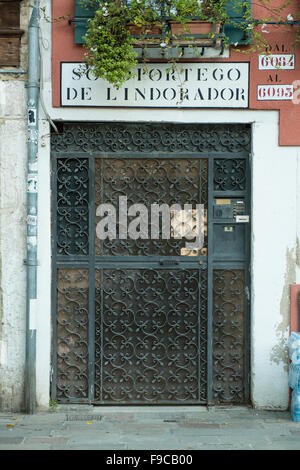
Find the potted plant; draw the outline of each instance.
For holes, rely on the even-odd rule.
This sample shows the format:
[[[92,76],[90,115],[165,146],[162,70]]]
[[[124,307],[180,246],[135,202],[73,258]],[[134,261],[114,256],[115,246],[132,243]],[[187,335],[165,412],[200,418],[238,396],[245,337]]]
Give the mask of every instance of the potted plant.
[[[173,0],[169,13],[171,18],[169,22],[170,26],[171,34],[176,36],[181,35],[191,34],[200,35],[198,34],[207,35],[219,32],[223,14],[224,14],[224,0],[217,1],[213,0]]]
[[[132,76],[134,67],[138,64],[138,55],[134,49],[137,45],[145,47],[150,44],[161,47],[177,46],[181,44],[191,44],[193,34],[198,35],[194,45],[198,47],[202,37],[206,42],[218,33],[221,25],[228,17],[225,12],[226,0],[113,0],[82,0],[84,5],[97,7],[93,18],[89,20],[88,31],[85,38],[86,60],[87,66],[92,68],[96,78],[104,78],[118,88]]]
[[[158,8],[153,8],[153,4],[157,3],[150,0],[131,0],[128,2],[125,0],[109,1],[101,0],[83,0],[83,5],[98,7],[93,18],[89,21],[88,32],[85,38],[85,48],[87,52],[85,57],[87,65],[91,67],[96,78],[102,78],[107,80],[118,88],[127,80],[132,76],[132,70],[136,65],[138,54],[134,51],[135,35],[147,37],[150,34],[161,34],[161,23]]]

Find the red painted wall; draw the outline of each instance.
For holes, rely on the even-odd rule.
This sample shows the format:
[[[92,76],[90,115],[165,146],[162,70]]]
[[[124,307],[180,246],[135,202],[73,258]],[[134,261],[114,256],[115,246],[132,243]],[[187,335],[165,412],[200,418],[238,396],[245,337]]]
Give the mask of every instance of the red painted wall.
[[[238,52],[232,49],[229,59],[220,59],[219,62],[243,61],[250,62],[250,110],[280,110],[279,129],[279,145],[290,146],[300,146],[300,104],[295,104],[291,101],[257,101],[257,85],[276,84],[290,85],[295,81],[300,79],[300,45],[295,47],[291,46],[295,37],[293,32],[297,26],[273,26],[268,25],[264,28],[269,32],[264,34],[274,53],[295,53],[295,70],[258,70],[258,55],[253,53],[247,53],[247,47],[243,48],[244,52]],[[81,45],[74,44],[74,22],[70,26],[67,19],[53,22],[52,61],[53,107],[60,107],[60,62],[76,62],[84,60],[84,50]],[[74,0],[52,0],[52,9],[53,19],[69,15],[74,19]],[[261,7],[253,6],[253,18],[268,17],[268,12]],[[295,5],[286,9],[286,14],[295,14]],[[273,8],[281,0],[272,0]],[[295,90],[299,89],[299,102],[300,100],[300,81]],[[202,62],[198,58],[194,62]],[[218,59],[210,59],[213,63]],[[209,59],[203,59],[208,63]],[[263,26],[259,25],[258,30]]]

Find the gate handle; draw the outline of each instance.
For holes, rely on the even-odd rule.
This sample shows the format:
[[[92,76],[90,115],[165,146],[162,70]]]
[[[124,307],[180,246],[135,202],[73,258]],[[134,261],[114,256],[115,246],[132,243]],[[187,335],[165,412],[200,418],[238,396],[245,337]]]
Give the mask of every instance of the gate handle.
[[[174,265],[179,265],[179,262],[174,260],[175,261],[171,260],[162,260],[164,259],[160,260],[160,264],[163,265],[173,266]]]

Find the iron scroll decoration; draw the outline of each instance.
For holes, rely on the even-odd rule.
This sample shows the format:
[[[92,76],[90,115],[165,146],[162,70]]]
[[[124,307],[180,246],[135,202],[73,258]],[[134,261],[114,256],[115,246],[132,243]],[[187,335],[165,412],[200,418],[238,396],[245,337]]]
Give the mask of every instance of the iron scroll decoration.
[[[144,153],[167,152],[168,154],[186,152],[192,153],[225,152],[236,154],[250,151],[251,131],[249,125],[208,125],[200,124],[195,125],[154,123],[150,124],[141,123],[135,124],[128,123],[124,124],[100,123],[96,125],[90,124],[82,124],[64,123],[62,134],[53,134],[51,143],[52,151],[57,152],[109,152],[113,153],[124,152],[139,152]]]
[[[96,257],[112,257],[140,256],[145,260],[153,255],[179,256],[180,245],[144,244],[132,243],[125,247],[109,241],[101,245],[95,236],[93,250],[90,243],[91,219],[96,223],[95,208],[100,202],[113,202],[119,194],[128,195],[132,203],[144,201],[161,203],[165,197],[171,202],[201,202],[208,205],[208,158],[211,153],[216,154],[213,165],[212,191],[224,192],[246,191],[246,160],[238,155],[249,153],[251,140],[250,126],[244,125],[124,124],[101,123],[92,124],[65,123],[61,126],[63,133],[53,136],[51,144],[56,160],[56,193],[55,197],[56,237],[56,255],[62,260],[57,263],[57,311],[55,315],[56,341],[56,373],[55,382],[56,396],[60,402],[91,401],[91,379],[94,387],[93,403],[207,403],[208,338],[207,333],[208,301],[207,296],[208,288],[212,289],[213,308],[212,329],[212,390],[214,403],[244,403],[243,351],[245,338],[244,321],[244,271],[240,269],[214,269],[210,282],[206,263],[199,269],[188,268],[118,267],[114,265],[102,267],[95,261]],[[153,197],[152,186],[167,188],[165,196]],[[94,169],[94,197],[91,201],[90,168]],[[94,330],[94,341],[92,349],[88,335]],[[90,351],[94,351],[92,380]],[[93,297],[94,314],[89,311]],[[151,182],[146,176],[148,169],[151,174]],[[93,277],[93,291],[89,281]],[[168,158],[175,154],[177,159]]]

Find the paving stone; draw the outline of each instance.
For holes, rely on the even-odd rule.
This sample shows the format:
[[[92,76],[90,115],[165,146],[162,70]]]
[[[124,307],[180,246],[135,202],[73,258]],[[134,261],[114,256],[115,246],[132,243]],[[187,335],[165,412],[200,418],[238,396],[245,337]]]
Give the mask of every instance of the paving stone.
[[[25,438],[24,443],[26,445],[30,445],[34,444],[38,445],[40,444],[59,445],[64,445],[68,443],[68,438],[64,437],[28,437],[30,438]]]
[[[75,437],[70,437],[68,443],[69,446],[82,446],[80,445],[86,446],[90,445],[95,446],[104,445],[116,445],[116,443],[122,442],[126,440],[121,440],[121,436],[114,436],[109,439],[104,439],[99,438],[96,436],[89,436],[89,438],[83,437],[82,439],[79,435]]]
[[[85,444],[87,445],[77,444],[70,445],[67,447],[71,450],[127,450],[127,446],[124,444],[112,444],[108,443],[106,444],[100,443],[96,443],[98,444]]]
[[[263,429],[265,429],[262,422],[248,422],[244,420],[241,422],[233,421],[221,423],[220,428],[221,429],[225,432],[229,432],[232,430],[237,432],[240,430],[246,430],[244,429],[254,430],[258,432],[262,432]]]
[[[290,429],[291,436],[292,435],[300,436],[300,429],[298,430]]]
[[[184,444],[186,446],[194,446],[194,445],[198,446],[209,445],[213,445],[215,446],[222,443],[221,439],[217,437],[207,436],[196,436],[187,438],[181,437],[179,437],[179,440],[180,444]]]
[[[219,444],[216,446],[212,445],[212,446],[197,447],[195,450],[211,451],[216,450],[239,450],[238,447],[236,447],[232,445],[223,445]]]
[[[220,429],[220,425],[219,424],[205,423],[190,422],[185,423],[183,422],[179,422],[178,424],[181,428],[185,428],[208,429]]]
[[[40,449],[117,450],[129,449],[142,450],[186,450],[190,449],[213,450],[272,450],[300,450],[300,424],[292,421],[289,412],[265,411],[242,408],[219,407],[212,410],[205,407],[179,407],[174,410],[168,407],[152,407],[147,408],[137,407],[95,407],[87,406],[81,407],[69,405],[63,412],[45,412],[34,415],[21,415],[0,413],[0,449],[29,449],[36,450]],[[13,424],[13,428],[8,428],[5,424]],[[12,417],[19,417],[14,422]],[[86,423],[87,418],[91,424]]]
[[[272,443],[265,445],[258,444],[253,446],[254,450],[299,450],[300,448],[299,442],[297,446],[297,444],[288,442],[284,443],[279,442],[277,443],[272,442]]]
[[[170,429],[170,433],[174,436],[179,435],[179,436],[183,436],[186,438],[196,436],[201,437],[206,436],[211,438],[219,436],[222,436],[224,433],[222,429],[218,428],[202,428],[188,427],[184,427],[178,426],[177,429]]]
[[[148,442],[144,441],[140,440],[142,441],[132,441],[128,442],[127,447],[128,450],[151,450],[155,451],[168,450],[174,450],[178,451],[180,450],[184,450],[185,448],[183,445],[169,441]]]
[[[20,445],[0,445],[0,450],[15,450],[13,451],[19,450],[48,450],[52,449],[50,445],[40,444],[38,446],[30,445],[18,444]]]
[[[13,444],[20,444],[24,441],[24,437],[9,437],[4,436],[0,437],[0,445]]]

